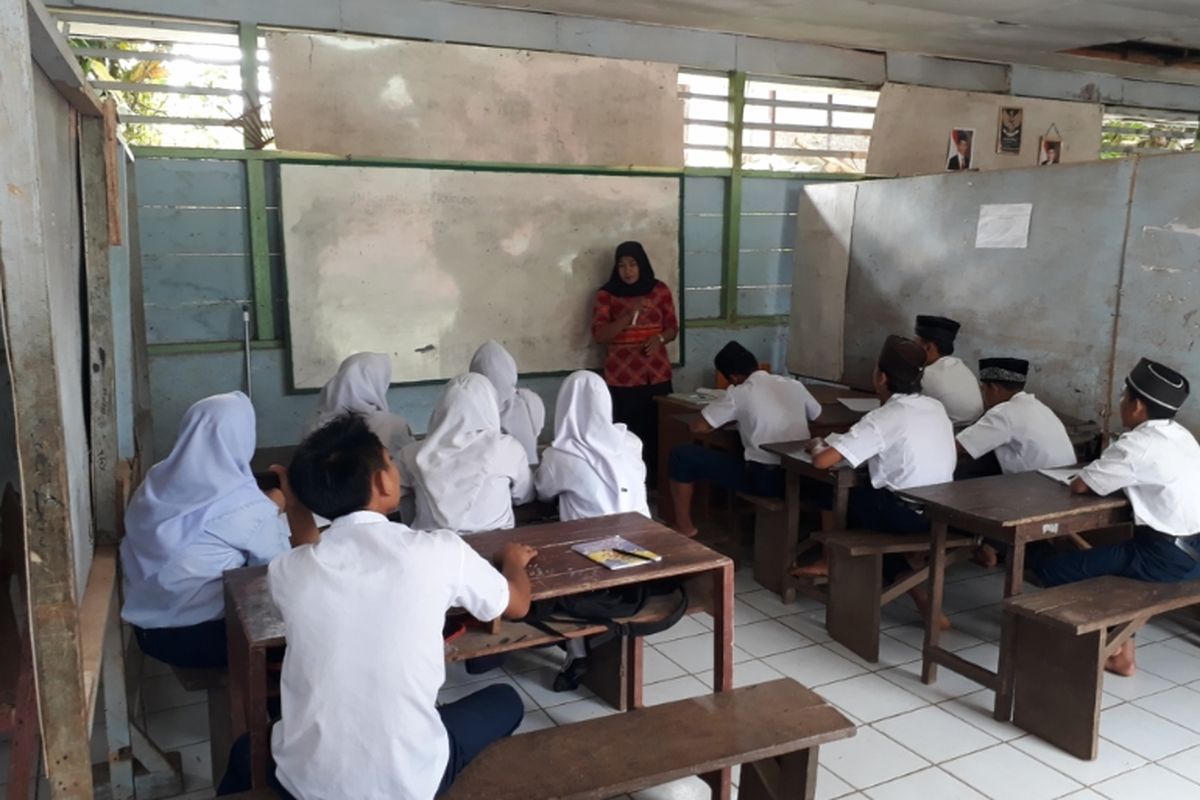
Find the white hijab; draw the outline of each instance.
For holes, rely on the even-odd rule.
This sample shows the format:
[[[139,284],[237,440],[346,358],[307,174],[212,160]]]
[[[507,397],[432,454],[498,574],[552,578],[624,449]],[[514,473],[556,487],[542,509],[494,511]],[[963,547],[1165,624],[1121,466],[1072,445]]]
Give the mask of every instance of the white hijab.
[[[168,457],[152,467],[134,494],[125,513],[126,536],[121,548],[125,571],[143,576],[151,575],[202,531],[207,520],[257,501],[270,502],[258,487],[250,467],[256,441],[255,414],[252,404],[243,393],[235,391],[202,399],[190,407],[183,417],[178,437]]]
[[[539,398],[531,392],[517,389],[518,371],[515,360],[505,347],[494,340],[489,340],[479,347],[470,363],[469,372],[485,376],[496,390],[499,407],[501,430],[517,439],[525,447],[530,463],[537,463],[537,440],[544,424],[545,410]]]
[[[391,381],[391,361],[388,356],[378,353],[361,352],[351,355],[341,362],[336,373],[323,387],[320,393],[316,411],[309,429],[310,433],[341,413],[354,412],[369,416],[379,412],[388,412],[387,391]]]
[[[642,495],[630,484],[643,480],[639,470],[630,470],[629,435],[625,424],[613,422],[612,402],[609,388],[600,376],[591,371],[577,371],[566,378],[560,389],[556,404],[555,437],[551,446],[555,450],[580,459],[596,473],[612,513],[638,509],[633,500]]]
[[[467,374],[450,379],[438,400],[430,420],[428,435],[420,444],[415,457],[415,473],[412,477],[418,489],[424,493],[436,524],[443,528],[449,528],[467,515],[492,471],[491,466],[505,438],[501,431],[496,393],[491,383],[481,375]]]

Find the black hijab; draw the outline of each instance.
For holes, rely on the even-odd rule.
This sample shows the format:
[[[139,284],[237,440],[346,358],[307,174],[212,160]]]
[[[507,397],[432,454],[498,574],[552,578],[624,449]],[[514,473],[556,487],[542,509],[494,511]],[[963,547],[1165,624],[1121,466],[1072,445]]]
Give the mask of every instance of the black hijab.
[[[642,245],[635,241],[628,241],[620,244],[616,249],[613,268],[609,280],[601,288],[613,295],[621,297],[634,297],[647,295],[653,290],[657,282],[654,272],[648,257]],[[634,284],[628,284],[623,281],[618,273],[617,265],[623,257],[632,257],[637,261],[639,268],[639,278]]]

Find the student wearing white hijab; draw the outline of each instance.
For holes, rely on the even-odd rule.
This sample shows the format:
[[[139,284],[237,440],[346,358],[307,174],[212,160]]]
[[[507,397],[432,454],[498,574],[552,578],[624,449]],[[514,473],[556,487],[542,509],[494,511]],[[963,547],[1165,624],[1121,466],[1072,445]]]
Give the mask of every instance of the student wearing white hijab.
[[[622,424],[614,424],[611,395],[601,376],[589,371],[579,371],[569,375],[560,388],[556,404],[555,439],[545,452],[535,480],[539,498],[548,502],[557,498],[560,518],[565,521],[625,512],[637,512],[649,517],[645,486],[646,470],[642,457],[642,442]]]
[[[132,625],[142,650],[161,661],[184,668],[216,668],[227,664],[222,575],[227,569],[266,563],[289,548],[289,525],[281,510],[282,500],[274,501],[260,490],[249,467],[256,441],[254,408],[241,391],[201,399],[185,412],[176,442],[168,457],[151,468],[133,496],[125,514],[126,534],[120,547],[124,579],[123,619]],[[291,539],[298,544],[315,530],[314,526]]]
[[[311,432],[344,412],[362,413],[369,427],[396,459],[403,448],[415,440],[410,426],[403,416],[390,412],[386,393],[391,381],[391,359],[384,354],[363,352],[354,354],[343,360],[334,376],[325,384],[320,393],[316,412],[306,432]]]
[[[545,407],[541,398],[531,390],[517,387],[518,371],[514,358],[502,345],[494,340],[490,340],[478,348],[470,363],[469,371],[484,376],[491,382],[497,393],[499,406],[501,431],[517,439],[526,450],[528,462],[532,464],[538,463],[537,443],[545,422]]]
[[[449,529],[463,534],[514,527],[513,504],[529,503],[535,495],[532,475],[525,450],[516,439],[501,432],[496,391],[487,379],[478,374],[465,374],[452,379],[446,386],[433,411],[427,437],[404,448],[401,454],[401,472],[403,484],[416,490],[416,513],[412,527],[418,530]]]

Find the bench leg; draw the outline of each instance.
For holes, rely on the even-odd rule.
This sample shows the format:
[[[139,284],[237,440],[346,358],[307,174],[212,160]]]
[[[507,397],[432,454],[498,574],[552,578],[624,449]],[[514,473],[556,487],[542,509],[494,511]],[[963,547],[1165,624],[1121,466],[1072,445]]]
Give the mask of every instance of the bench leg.
[[[738,790],[738,800],[814,800],[816,787],[818,747],[814,747],[782,756],[743,765]]]
[[[584,678],[584,684],[600,698],[620,712],[642,707],[643,664],[644,643],[641,637],[630,637],[618,636],[598,647],[590,649],[588,655],[588,670]]]
[[[207,689],[209,727],[210,731],[210,755],[212,782],[214,786],[218,786],[225,773],[233,741],[231,734],[232,727],[230,709],[229,692],[225,685]]]
[[[1091,760],[1096,757],[1101,706],[1101,692],[1105,637],[1104,630],[1076,636],[1031,619],[1014,615],[1011,661],[1013,676],[1013,720],[1016,725],[1080,759]]]
[[[878,661],[881,619],[882,559],[878,554],[853,558],[836,547],[827,547],[830,561],[829,586],[829,599],[826,615],[826,626],[831,637],[860,657],[873,663]]]
[[[760,508],[755,515],[753,577],[760,585],[778,594],[782,593],[788,570],[791,566],[790,559],[793,547],[789,540],[786,511],[772,512]]]

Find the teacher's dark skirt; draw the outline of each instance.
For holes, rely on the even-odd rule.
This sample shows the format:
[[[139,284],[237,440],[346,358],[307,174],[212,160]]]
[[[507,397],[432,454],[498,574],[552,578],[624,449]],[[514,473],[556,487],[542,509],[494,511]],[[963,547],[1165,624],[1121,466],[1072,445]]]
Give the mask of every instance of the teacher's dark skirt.
[[[654,398],[669,394],[673,391],[672,382],[668,382],[630,387],[620,387],[610,386],[613,403],[613,414],[615,422],[626,424],[631,431],[641,439],[643,446],[643,459],[647,468],[647,480],[650,485],[654,484],[657,478],[658,450],[658,410]]]

